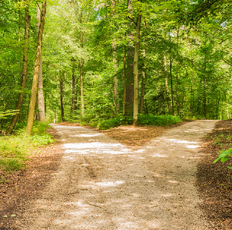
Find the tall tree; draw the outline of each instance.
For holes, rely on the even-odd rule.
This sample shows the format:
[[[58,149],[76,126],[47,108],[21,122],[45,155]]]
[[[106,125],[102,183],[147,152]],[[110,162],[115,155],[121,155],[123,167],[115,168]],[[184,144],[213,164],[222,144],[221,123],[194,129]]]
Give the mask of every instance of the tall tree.
[[[40,64],[39,68],[38,85],[38,115],[39,121],[45,121],[45,111],[44,94],[43,87],[42,64],[42,52],[41,50]],[[40,20],[41,14],[40,9],[38,6],[37,15],[37,21],[38,19],[37,27],[39,33],[40,22],[41,18]]]
[[[133,125],[135,125],[135,127],[138,123],[138,118],[139,100],[139,63],[140,45],[140,34],[141,28],[142,10],[142,6],[140,5],[139,4],[138,8],[136,25],[136,29],[135,44],[134,63],[134,95],[133,114]],[[142,0],[141,0],[137,2],[140,2],[141,4]]]
[[[28,58],[29,40],[30,22],[31,19],[29,13],[29,0],[25,1],[25,3],[26,7],[25,8],[25,25],[24,40],[23,59],[23,66],[21,76],[21,92],[19,93],[18,100],[16,104],[16,113],[12,118],[11,122],[7,130],[7,134],[11,134],[12,133],[18,119],[19,114],[22,107],[24,94],[26,83],[27,76],[28,72]],[[19,35],[19,40],[20,38],[20,33]]]
[[[29,108],[28,120],[26,130],[26,134],[29,135],[30,135],[32,130],[34,118],[34,114],[36,101],[37,89],[39,72],[41,55],[42,48],[42,44],[43,34],[45,22],[46,11],[47,1],[43,1],[42,3],[41,18],[39,30],[38,35],[37,48],[36,53],[36,57],[34,66],[33,81],[32,86],[30,103]]]

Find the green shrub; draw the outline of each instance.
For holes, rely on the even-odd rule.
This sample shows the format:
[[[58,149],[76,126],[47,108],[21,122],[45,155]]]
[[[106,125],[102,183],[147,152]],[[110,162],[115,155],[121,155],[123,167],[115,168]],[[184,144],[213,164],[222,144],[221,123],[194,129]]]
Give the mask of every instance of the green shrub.
[[[98,127],[97,125],[98,129],[103,130],[109,129],[115,127],[120,126],[122,123],[122,118],[118,117],[119,118],[115,118],[107,120],[106,120],[99,122]]]
[[[33,135],[28,138],[28,139],[32,141],[33,145],[38,146],[47,145],[55,142],[55,141],[50,134],[43,134],[41,135]]]
[[[156,116],[148,114],[149,115],[139,115],[138,120],[138,124],[141,125],[148,125],[165,126],[169,126],[173,124],[176,124],[183,121],[182,120],[180,117],[176,116],[167,115],[161,116]],[[106,120],[99,122],[97,127],[101,130],[104,130],[119,126],[123,124],[123,118],[121,117],[117,117],[119,118],[115,118],[107,120]],[[129,125],[133,124],[133,117],[126,117],[126,124]]]
[[[0,169],[7,171],[13,171],[23,169],[25,165],[25,163],[28,159],[28,153],[36,148],[40,146],[49,144],[55,142],[55,141],[50,134],[46,133],[46,131],[50,126],[46,123],[36,122],[33,126],[32,134],[30,137],[26,137],[25,132],[25,126],[19,125],[18,126],[16,131],[17,135],[8,136],[0,137]]]
[[[182,122],[181,118],[177,116],[167,115],[160,116],[156,116],[148,114],[149,115],[139,115],[138,122],[138,124],[144,125],[148,125],[165,126],[169,126],[173,124],[178,124],[176,123]]]
[[[220,160],[222,163],[223,163],[230,159],[231,158],[228,158],[232,156],[232,148],[231,148],[227,150],[222,150],[219,152],[219,156],[216,160],[215,159],[213,163],[215,163]],[[228,165],[228,169],[232,169],[232,167],[229,167]]]

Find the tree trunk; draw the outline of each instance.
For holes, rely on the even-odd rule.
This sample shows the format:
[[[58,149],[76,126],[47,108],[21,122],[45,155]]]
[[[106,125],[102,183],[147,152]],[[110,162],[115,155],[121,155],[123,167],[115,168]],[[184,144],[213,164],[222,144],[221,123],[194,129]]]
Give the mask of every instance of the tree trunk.
[[[12,133],[17,121],[19,114],[20,111],[22,107],[23,102],[24,92],[26,84],[27,75],[28,71],[28,57],[29,41],[30,23],[29,6],[29,2],[27,0],[26,4],[25,13],[25,29],[24,40],[23,59],[23,67],[21,75],[21,92],[19,93],[18,100],[16,104],[16,109],[18,112],[13,116],[10,124],[6,132],[8,135]]]
[[[203,114],[206,119],[206,87],[205,74],[203,77]]]
[[[81,101],[81,109],[80,107],[81,113],[81,117],[84,117],[84,97],[83,82],[83,61],[80,61],[80,85]]]
[[[126,82],[126,96],[125,111],[125,115],[126,117],[133,116],[133,105],[134,87],[134,76],[133,71],[134,65],[134,51],[135,51],[134,47],[129,45],[127,48],[127,57],[126,61],[127,63]],[[131,0],[128,0],[128,10],[132,15],[133,13],[133,9],[131,4]],[[134,41],[133,35],[132,31],[129,35],[130,43],[133,43]],[[134,27],[133,22],[130,22],[129,27]]]
[[[167,62],[166,51],[164,54],[164,70],[165,74],[164,72],[165,78],[165,83],[166,91],[166,95],[168,106],[169,114],[171,114],[171,106],[170,101],[169,90],[168,81],[167,66]],[[165,36],[165,41],[166,39],[166,34]]]
[[[21,13],[20,9],[18,10],[19,22],[18,22],[19,36],[18,40],[20,43],[21,39]],[[25,24],[26,22],[26,16],[25,18]],[[25,10],[26,10],[26,9],[25,8]]]
[[[138,65],[139,59],[140,41],[141,20],[141,16],[140,12],[137,16],[136,34],[135,48],[134,61],[134,95],[133,112],[133,124],[135,127],[138,123],[138,115],[139,97],[139,72]]]
[[[207,113],[206,108],[207,110],[206,106],[207,102],[206,104],[206,71],[207,65],[206,67],[207,63],[207,55],[205,52],[204,68],[203,83],[203,114],[206,119]]]
[[[117,115],[119,111],[119,99],[118,82],[118,78],[116,75],[114,78],[114,93],[115,109],[115,114]],[[113,56],[113,60],[115,72],[117,71],[117,67],[116,52],[116,40],[114,36],[112,46]],[[115,12],[115,1],[111,1],[112,12],[113,16]]]
[[[37,46],[35,63],[34,68],[33,77],[33,81],[32,86],[30,103],[29,108],[28,120],[26,130],[26,134],[29,136],[31,133],[33,125],[34,118],[34,114],[36,101],[37,89],[39,72],[40,62],[42,46],[42,42],[44,26],[45,22],[46,8],[46,1],[43,1],[42,4],[41,20],[39,29]]]
[[[172,105],[172,115],[174,115],[174,99],[173,84],[172,69],[172,60],[170,56],[170,73],[171,87],[171,91]]]
[[[142,72],[142,84],[141,93],[140,108],[140,112],[142,115],[143,111],[144,103],[145,89],[146,74],[145,70],[144,69]]]
[[[179,45],[179,27],[177,30],[177,66],[176,81],[176,104],[178,116],[180,115],[180,109],[179,94],[178,80],[179,78],[179,59],[178,61],[179,57],[179,51],[178,53]]]
[[[64,76],[60,76],[60,98],[61,112],[61,121],[62,123],[65,119],[64,118]]]
[[[123,73],[124,77],[123,75],[124,79],[124,88],[123,103],[123,122],[125,126],[126,120],[126,97],[127,93],[126,88],[127,88],[126,73],[126,58],[127,52],[126,48],[127,49],[126,45],[124,45],[124,73],[123,71],[124,75]]]
[[[40,65],[39,69],[38,84],[38,120],[44,122],[45,120],[45,107],[44,98],[43,85],[42,68],[42,52],[41,50]],[[40,9],[38,6],[37,15],[37,20],[39,21],[37,25],[38,31],[39,31],[40,22],[41,18],[40,20],[41,14]]]
[[[81,113],[81,117],[84,117],[84,97],[83,82],[83,70],[84,62],[82,58],[82,57],[81,55],[80,64],[80,86],[81,102],[80,109]],[[81,34],[81,49],[83,49],[84,45],[84,34],[83,29],[82,27]],[[80,23],[83,24],[82,12],[81,10],[80,17]]]
[[[74,114],[74,112],[76,108],[76,103],[77,99],[76,94],[76,85],[75,70],[75,60],[72,60],[72,68],[73,66],[72,71],[72,87],[71,85],[72,89],[72,101],[71,110],[73,116]]]
[[[118,78],[116,75],[114,78],[114,97],[116,106],[115,110],[116,114],[117,115],[119,111],[119,97],[118,82]],[[113,44],[113,61],[115,69],[117,70],[116,52],[116,46],[117,45]]]

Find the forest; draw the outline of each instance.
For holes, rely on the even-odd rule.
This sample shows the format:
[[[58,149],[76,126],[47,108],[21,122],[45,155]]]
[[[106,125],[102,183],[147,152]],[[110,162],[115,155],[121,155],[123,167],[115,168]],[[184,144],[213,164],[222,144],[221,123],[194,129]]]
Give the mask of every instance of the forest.
[[[11,134],[18,123],[27,123],[27,133],[30,134],[34,120],[55,122],[66,121],[78,121],[84,125],[88,124],[101,127],[101,123],[112,118],[113,125],[124,123],[132,123],[136,125],[140,121],[147,120],[148,124],[152,116],[170,116],[174,116],[187,119],[229,119],[231,115],[231,34],[231,6],[230,1],[226,0],[217,1],[213,0],[202,1],[174,0],[167,1],[131,0],[61,0],[38,1],[34,0],[0,0],[0,39],[1,47],[0,56],[1,60],[0,71],[0,128],[3,134]]]
[[[102,177],[106,180],[112,171],[128,175],[128,185],[140,173],[139,183],[130,192],[140,188],[140,181],[153,183],[149,194],[146,186],[135,197],[153,197],[153,185],[163,180],[159,188],[165,188],[171,185],[167,199],[176,185],[185,185],[192,175],[195,179],[188,185],[196,187],[194,198],[201,197],[204,203],[200,208],[209,219],[216,223],[213,229],[231,229],[232,221],[231,211],[232,167],[232,68],[232,16],[232,0],[0,0],[0,228],[11,227],[22,218],[23,208],[38,192],[43,190],[53,176],[59,178],[57,171],[67,151],[74,152],[69,158],[74,160],[65,166],[72,172],[67,176],[64,189],[65,199],[69,196],[68,191],[78,185],[79,191],[86,200],[88,190],[81,185],[81,179],[100,186]],[[179,207],[188,207],[178,192],[183,191],[188,195],[188,189],[177,189],[176,197],[180,200]],[[154,143],[147,150],[146,147],[155,138],[161,143],[159,152]],[[145,214],[151,206],[149,198],[146,205],[141,202]],[[71,143],[76,149],[64,149],[62,142],[66,139],[67,147]],[[125,202],[121,197],[112,191],[116,201]],[[99,204],[88,201],[86,207],[90,205],[102,208]],[[116,178],[118,183],[110,181],[115,187],[124,185]],[[172,210],[162,210],[162,218]],[[132,176],[137,164],[138,174]],[[111,208],[112,200],[105,202]],[[174,216],[185,212],[178,210]],[[174,175],[181,176],[178,182]],[[121,150],[111,150],[119,146]],[[82,157],[82,152],[86,152],[86,157]],[[177,224],[186,222],[175,220]],[[143,176],[139,169],[145,170]],[[202,152],[199,156],[195,149]],[[180,145],[180,149],[171,148]],[[123,206],[114,210],[123,210]],[[155,171],[161,168],[160,174]],[[166,201],[158,206],[163,207]],[[194,219],[185,215],[188,220]],[[88,155],[92,150],[96,153]],[[84,216],[82,222],[88,219]],[[166,195],[167,189],[161,196]],[[188,197],[187,202],[193,199]]]

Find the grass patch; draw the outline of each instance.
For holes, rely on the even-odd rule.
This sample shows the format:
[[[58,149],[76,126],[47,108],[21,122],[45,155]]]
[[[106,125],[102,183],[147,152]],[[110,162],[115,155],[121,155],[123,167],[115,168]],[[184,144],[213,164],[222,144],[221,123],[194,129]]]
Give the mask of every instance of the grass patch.
[[[28,157],[31,151],[41,146],[49,144],[55,142],[51,135],[46,133],[46,131],[49,127],[47,123],[36,122],[33,127],[32,134],[29,138],[25,134],[25,126],[18,126],[18,129],[16,131],[16,135],[0,137],[0,169],[4,171],[15,171],[20,170],[25,168],[25,163],[28,159]]]
[[[183,121],[180,117],[176,116],[167,115],[161,116],[156,116],[148,114],[149,115],[139,115],[138,120],[138,124],[141,125],[147,125],[164,126],[168,126],[179,123]],[[119,117],[107,120],[106,120],[99,122],[97,126],[100,130],[104,130],[119,126],[123,124],[123,119],[122,117]],[[133,117],[127,117],[126,120],[126,124],[129,125],[133,124]]]

